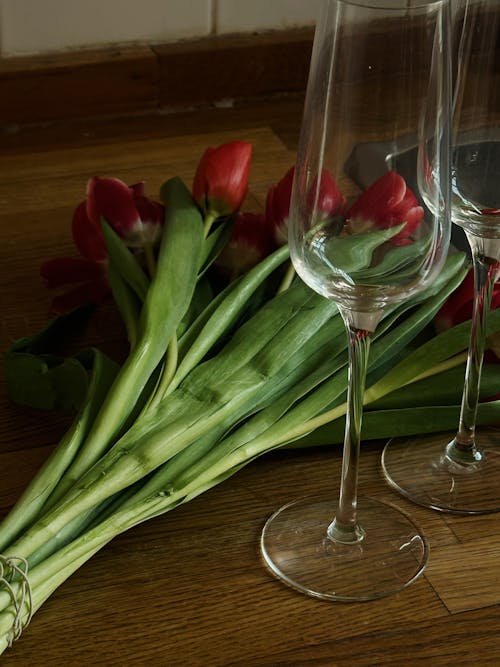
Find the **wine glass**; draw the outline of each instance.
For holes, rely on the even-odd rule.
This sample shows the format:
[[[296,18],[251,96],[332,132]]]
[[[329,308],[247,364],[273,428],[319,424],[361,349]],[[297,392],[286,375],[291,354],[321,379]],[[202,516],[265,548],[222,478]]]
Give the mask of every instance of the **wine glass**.
[[[475,429],[488,314],[495,282],[500,276],[500,7],[497,0],[469,0],[456,18],[463,26],[458,56],[457,81],[455,92],[452,155],[452,221],[464,231],[470,245],[474,271],[474,306],[462,402],[457,432],[389,442],[383,452],[382,463],[385,474],[392,487],[414,502],[438,510],[461,514],[476,514],[500,511],[500,429]]]
[[[370,342],[383,315],[428,286],[440,270],[448,250],[450,230],[450,101],[449,0],[325,0],[317,24],[296,165],[289,224],[290,252],[297,274],[316,292],[336,302],[347,329],[349,355],[347,413],[339,497],[296,499],[277,511],[266,523],[261,536],[261,551],[266,565],[278,578],[303,593],[329,600],[367,600],[389,595],[407,586],[424,570],[428,552],[426,541],[410,517],[392,505],[357,495],[363,396]],[[418,144],[413,173],[418,175],[418,183],[409,184],[396,169],[397,159],[416,139]]]

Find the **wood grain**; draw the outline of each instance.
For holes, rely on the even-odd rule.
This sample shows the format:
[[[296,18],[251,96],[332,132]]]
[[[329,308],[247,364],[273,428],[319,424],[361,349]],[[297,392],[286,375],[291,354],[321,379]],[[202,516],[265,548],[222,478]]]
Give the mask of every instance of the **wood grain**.
[[[39,611],[19,641],[1,657],[4,667],[60,667],[169,665],[175,667],[280,667],[398,665],[500,665],[500,583],[497,578],[498,515],[470,518],[447,516],[414,506],[392,493],[380,475],[380,446],[364,444],[361,458],[360,493],[387,499],[409,512],[424,529],[431,546],[431,562],[427,573],[403,592],[385,599],[361,604],[322,603],[294,592],[272,578],[259,559],[258,540],[264,522],[275,509],[296,496],[327,491],[336,495],[340,469],[340,449],[278,452],[260,459],[217,487],[163,517],[145,523],[115,539],[63,584]],[[237,137],[253,141],[255,158],[248,206],[262,208],[267,187],[281,176],[290,164],[301,113],[300,101],[283,100],[235,108],[160,117],[83,121],[24,130],[1,138],[4,158],[0,166],[0,285],[3,325],[0,334],[2,351],[12,339],[33,332],[46,320],[50,296],[38,279],[38,264],[51,255],[73,253],[69,225],[72,209],[81,199],[89,174],[108,173],[127,179],[145,178],[152,196],[163,178],[180,172],[188,181],[205,145]],[[5,513],[66,428],[70,416],[43,414],[9,404],[2,384],[0,388],[0,515]],[[115,351],[124,334],[110,306],[98,310],[81,336]]]
[[[470,540],[464,543],[442,547],[433,551],[433,556],[426,573],[427,577],[450,612],[455,613],[500,604],[500,574],[498,570],[500,547],[500,538],[498,534],[494,533],[485,538]]]

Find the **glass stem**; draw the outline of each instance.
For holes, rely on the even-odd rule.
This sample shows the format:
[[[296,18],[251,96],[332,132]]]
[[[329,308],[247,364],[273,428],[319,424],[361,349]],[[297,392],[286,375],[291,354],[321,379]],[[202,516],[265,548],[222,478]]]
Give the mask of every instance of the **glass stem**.
[[[334,519],[328,529],[328,537],[336,542],[347,543],[356,543],[363,539],[364,532],[357,520],[357,491],[364,390],[365,386],[367,367],[372,331],[355,326],[355,318],[349,317],[349,314],[342,313],[346,326],[349,342],[348,348],[349,352],[348,386],[346,423],[343,454],[341,480],[338,508]]]
[[[470,339],[458,431],[454,439],[447,447],[447,456],[456,463],[471,464],[481,461],[482,453],[477,449],[475,441],[475,428],[480,386],[481,374],[485,345],[487,320],[493,293],[494,285],[500,274],[500,262],[482,253],[483,240],[468,233],[469,242],[473,253],[474,277],[474,298]]]

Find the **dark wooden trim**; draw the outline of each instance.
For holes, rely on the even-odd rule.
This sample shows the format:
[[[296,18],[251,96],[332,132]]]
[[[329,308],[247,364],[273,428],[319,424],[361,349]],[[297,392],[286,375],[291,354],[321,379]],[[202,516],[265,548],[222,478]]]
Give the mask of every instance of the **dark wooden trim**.
[[[237,99],[303,91],[306,86],[313,35],[311,28],[282,32],[231,36],[200,41],[195,43],[183,43],[155,46],[154,50],[158,57],[160,72],[160,105],[197,104],[227,99]]]
[[[91,51],[47,57],[26,57],[0,60],[0,123],[5,124],[53,121],[93,115],[119,114],[156,108],[158,97],[158,70],[157,59],[149,48],[138,48]]]
[[[165,107],[177,109],[216,103],[227,98],[235,100],[302,91],[305,87],[313,36],[311,29],[270,32],[263,34],[214,37],[172,44],[77,52],[36,57],[0,58],[0,125],[48,122],[89,116],[116,115],[149,111]]]

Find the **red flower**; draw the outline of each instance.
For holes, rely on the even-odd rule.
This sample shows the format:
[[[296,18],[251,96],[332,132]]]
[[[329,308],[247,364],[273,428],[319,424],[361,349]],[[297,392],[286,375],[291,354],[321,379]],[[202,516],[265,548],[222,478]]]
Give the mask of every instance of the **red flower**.
[[[435,317],[435,323],[437,331],[442,331],[468,320],[472,317],[474,294],[474,271],[471,269],[461,284],[449,297]],[[500,334],[496,334],[490,341],[490,350],[491,354],[487,354],[488,361],[500,360]],[[491,311],[500,307],[500,283],[495,283],[491,305]]]
[[[73,214],[72,231],[74,242],[82,257],[78,258],[61,257],[50,260],[41,265],[40,273],[49,288],[57,288],[66,285],[76,285],[73,289],[52,299],[51,310],[55,313],[64,313],[84,303],[98,303],[104,300],[110,289],[107,277],[107,253],[101,227],[101,215],[124,240],[129,247],[137,248],[154,243],[161,233],[161,224],[163,220],[163,207],[145,197],[143,182],[129,187],[118,179],[93,177],[87,184],[87,199],[78,205]]]
[[[406,223],[404,228],[390,241],[395,245],[407,245],[411,243],[411,236],[423,219],[424,215],[424,210],[419,204],[414,194],[407,186],[403,178],[396,171],[389,171],[377,180],[366,190],[360,196],[351,207],[346,216],[353,222],[371,223],[382,229],[386,229]]]
[[[216,265],[232,278],[246,272],[272,252],[275,248],[274,241],[270,233],[270,229],[263,214],[239,213],[235,221],[231,237],[216,260]]]
[[[275,239],[278,245],[282,245],[287,242],[288,232],[288,222],[294,174],[293,166],[278,183],[271,187],[267,194],[266,205],[266,221],[273,228]],[[329,171],[323,170],[318,190],[315,184],[309,191],[309,205],[315,208],[328,218],[340,213],[344,205],[345,201]]]
[[[164,209],[162,205],[147,198],[144,193],[144,182],[129,186],[115,178],[104,178],[94,177],[88,182],[86,208],[89,220],[101,230],[100,220],[101,215],[123,239],[129,248],[141,248],[148,244],[154,244],[160,237],[164,213]]]
[[[211,147],[207,148],[200,161],[195,174],[192,191],[193,197],[206,216],[208,214],[218,217],[236,212],[240,207],[247,193],[252,151],[252,145],[246,142],[236,141],[227,143],[215,148]]]

